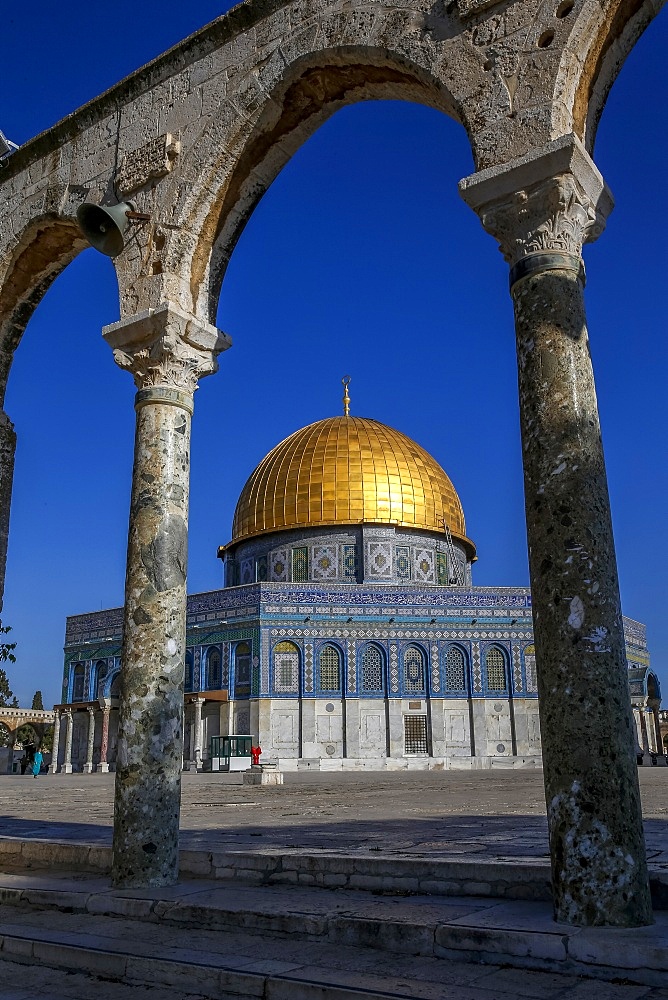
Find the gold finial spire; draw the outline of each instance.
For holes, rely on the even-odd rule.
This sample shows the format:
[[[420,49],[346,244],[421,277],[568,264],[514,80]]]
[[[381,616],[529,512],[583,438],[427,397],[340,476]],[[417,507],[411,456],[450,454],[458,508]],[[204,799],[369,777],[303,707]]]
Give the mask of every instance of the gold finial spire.
[[[346,376],[342,379],[342,383],[344,387],[343,405],[344,407],[344,416],[349,416],[350,400],[348,390],[348,386],[351,380],[351,376]]]

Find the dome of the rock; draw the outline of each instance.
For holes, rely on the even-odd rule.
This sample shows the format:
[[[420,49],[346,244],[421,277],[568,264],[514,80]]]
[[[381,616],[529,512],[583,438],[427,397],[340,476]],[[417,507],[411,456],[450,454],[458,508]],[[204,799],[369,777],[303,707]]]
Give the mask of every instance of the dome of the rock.
[[[449,478],[432,456],[404,434],[372,419],[339,415],[318,421],[295,432],[272,449],[250,476],[242,491],[235,512],[232,536],[233,543],[267,533],[291,529],[339,525],[381,524],[443,533],[446,523],[453,537],[463,541],[468,549],[474,551],[472,543],[466,537],[464,515],[460,500]]]

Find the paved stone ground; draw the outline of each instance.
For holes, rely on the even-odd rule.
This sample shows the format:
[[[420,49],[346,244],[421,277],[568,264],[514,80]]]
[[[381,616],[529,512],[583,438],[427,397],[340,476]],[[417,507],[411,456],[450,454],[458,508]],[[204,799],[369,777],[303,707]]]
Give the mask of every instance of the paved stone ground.
[[[202,849],[276,847],[405,853],[415,857],[547,858],[547,839],[542,771],[497,771],[435,772],[286,773],[283,787],[242,786],[240,775],[184,774],[181,826],[181,847]],[[7,836],[63,839],[95,843],[110,843],[113,818],[113,774],[31,776],[0,776],[0,833]],[[648,857],[654,867],[668,867],[668,768],[639,768]]]
[[[334,848],[352,853],[374,851],[445,858],[484,857],[491,859],[547,858],[545,811],[541,771],[488,771],[484,772],[312,773],[286,774],[283,788],[243,787],[240,775],[184,774],[181,846],[195,848]],[[92,843],[110,843],[113,814],[113,775],[51,775],[35,779],[18,776],[0,776],[0,834],[21,837],[50,838]],[[439,1000],[668,1000],[668,990],[636,985],[626,980],[609,983],[556,973],[449,963],[447,981],[438,985]],[[57,1000],[75,997],[85,1000],[208,1000],[205,995],[162,987],[137,986],[101,980],[94,976],[1,962],[0,1000]],[[640,769],[648,853],[653,865],[668,868],[668,768]],[[364,960],[386,973],[391,956],[374,954]],[[29,919],[52,926],[56,914],[41,913]],[[406,957],[396,956],[396,974],[407,976]]]

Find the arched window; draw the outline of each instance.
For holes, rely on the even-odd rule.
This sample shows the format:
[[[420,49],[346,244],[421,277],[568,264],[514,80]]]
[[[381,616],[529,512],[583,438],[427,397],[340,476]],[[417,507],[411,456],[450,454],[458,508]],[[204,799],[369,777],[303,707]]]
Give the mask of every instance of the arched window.
[[[116,698],[120,696],[121,678],[121,674],[120,669],[115,675],[112,680],[110,691],[110,698]]]
[[[339,691],[341,686],[341,658],[339,650],[335,647],[331,645],[327,645],[322,650],[319,657],[320,679],[320,689],[323,691]]]
[[[250,645],[244,641],[237,644],[235,651],[235,679],[236,685],[250,685],[251,649]]]
[[[466,663],[463,651],[458,646],[451,646],[448,650],[446,656],[445,674],[446,680],[446,689],[456,691],[462,691],[466,690]]]
[[[404,676],[405,690],[408,692],[420,692],[424,691],[424,656],[421,650],[417,647],[411,647],[407,648],[404,654]]]
[[[505,659],[503,652],[497,647],[492,647],[487,651],[485,660],[486,666],[487,689],[495,691],[506,691],[506,682]]]
[[[184,685],[186,691],[192,691],[193,687],[193,657],[191,652],[187,652],[185,660],[185,678]]]
[[[373,645],[368,645],[363,652],[361,660],[361,690],[364,692],[378,692],[384,690],[383,677],[383,657],[379,648]]]
[[[299,650],[291,641],[281,641],[273,648],[273,664],[274,668],[273,683],[274,691],[278,693],[297,693],[299,688]]]
[[[72,701],[75,702],[82,702],[84,699],[84,692],[85,670],[83,663],[77,663],[74,668],[73,678]]]
[[[524,648],[524,653],[526,684],[526,689],[527,693],[537,693],[537,679],[536,668],[535,645],[531,644]]]
[[[212,690],[218,690],[221,686],[221,660],[220,651],[215,647],[208,649],[206,661],[206,688]]]
[[[101,660],[96,663],[96,685],[97,697],[99,698],[103,697],[105,683],[108,671],[107,661]]]

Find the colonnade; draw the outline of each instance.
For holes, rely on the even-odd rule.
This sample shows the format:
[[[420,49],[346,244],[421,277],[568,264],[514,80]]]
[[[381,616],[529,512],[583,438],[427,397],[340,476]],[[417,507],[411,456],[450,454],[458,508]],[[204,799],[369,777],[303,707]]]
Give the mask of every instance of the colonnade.
[[[547,807],[556,917],[569,923],[640,925],[652,922],[651,913],[620,602],[607,485],[585,315],[582,245],[601,233],[613,200],[599,172],[578,138],[571,134],[502,167],[486,169],[460,182],[460,193],[498,242],[510,268],[510,287],[515,316],[526,509]],[[178,875],[178,835],[182,746],[190,428],[197,381],[216,370],[216,355],[230,343],[216,328],[168,302],[106,328],[104,334],[118,363],[133,374],[137,386],[135,451],[129,531],[112,878],[117,886],[173,884]],[[201,754],[201,705],[195,707],[200,737],[196,750]]]
[[[91,704],[86,706],[87,722],[86,759],[82,766],[83,773],[108,772],[109,728],[111,712],[111,702],[105,699],[99,706]],[[74,765],[72,760],[73,746],[74,716],[76,709],[66,706],[55,709],[52,761],[49,769],[51,773],[72,773]],[[100,711],[102,716],[102,724],[99,761],[94,765],[94,754],[96,717]],[[65,729],[63,761],[59,764],[63,717]]]

